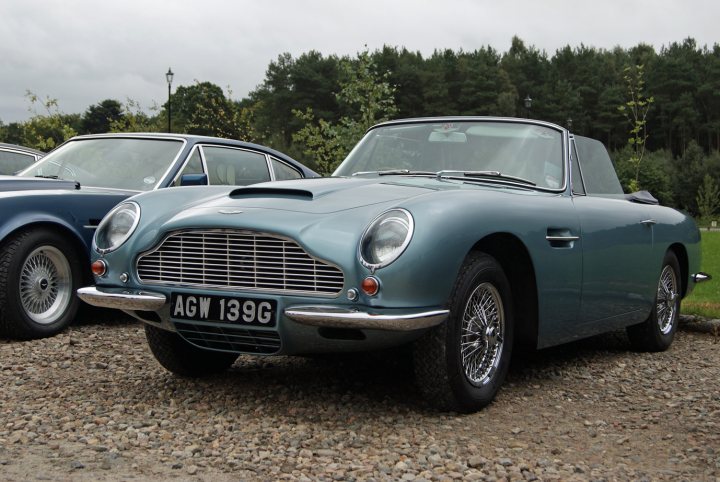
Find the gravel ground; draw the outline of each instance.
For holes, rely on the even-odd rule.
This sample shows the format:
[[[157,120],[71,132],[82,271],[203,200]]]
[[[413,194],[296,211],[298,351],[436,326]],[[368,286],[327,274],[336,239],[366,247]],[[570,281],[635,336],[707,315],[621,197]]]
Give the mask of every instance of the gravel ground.
[[[177,378],[160,368],[147,349],[141,324],[126,320],[81,323],[58,337],[28,342],[0,341],[0,480],[309,480],[720,480],[720,322],[684,319],[671,350],[657,354],[631,353],[625,334],[617,333],[517,357],[495,404],[476,414],[437,413],[424,404],[412,383],[411,365],[398,355],[369,355],[315,359],[241,357],[228,373],[202,381]]]

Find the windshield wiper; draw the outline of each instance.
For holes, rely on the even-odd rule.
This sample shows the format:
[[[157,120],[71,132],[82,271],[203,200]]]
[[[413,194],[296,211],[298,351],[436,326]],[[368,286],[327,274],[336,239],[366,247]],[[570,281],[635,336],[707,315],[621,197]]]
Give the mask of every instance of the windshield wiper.
[[[454,177],[459,176],[475,178],[497,178],[529,185],[536,186],[535,182],[522,178],[503,174],[499,171],[465,171],[443,170],[436,173],[435,174],[438,180],[444,177]]]
[[[34,177],[38,178],[53,179],[58,179],[60,178],[56,175],[35,175]]]
[[[435,175],[435,172],[427,171],[419,171],[404,169],[391,169],[387,170],[371,171],[366,171],[356,172],[351,175],[354,176],[358,176],[372,174],[376,174],[380,176],[395,175]]]

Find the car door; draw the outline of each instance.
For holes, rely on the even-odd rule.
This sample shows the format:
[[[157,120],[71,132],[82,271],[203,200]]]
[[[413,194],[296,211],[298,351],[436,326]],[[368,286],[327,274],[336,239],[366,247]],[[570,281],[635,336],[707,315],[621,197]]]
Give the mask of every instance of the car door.
[[[582,177],[584,193],[574,195],[573,200],[580,221],[583,253],[583,274],[580,321],[581,329],[585,335],[607,330],[611,326],[621,327],[639,319],[650,311],[653,301],[652,279],[648,276],[652,258],[653,222],[649,219],[646,206],[629,201],[625,197],[607,152],[600,142],[585,138],[576,137],[574,153],[578,158]]]

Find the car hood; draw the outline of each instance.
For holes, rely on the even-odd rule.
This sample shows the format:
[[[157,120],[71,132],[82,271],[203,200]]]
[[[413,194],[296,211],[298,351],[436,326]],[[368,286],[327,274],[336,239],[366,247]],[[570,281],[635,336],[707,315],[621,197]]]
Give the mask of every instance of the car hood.
[[[426,179],[409,179],[405,180],[345,178],[314,178],[292,181],[267,182],[244,187],[210,186],[176,188],[140,194],[133,199],[142,204],[143,210],[163,212],[164,217],[181,217],[204,216],[235,210],[244,210],[249,213],[254,210],[291,212],[313,215],[327,215],[374,205],[384,205],[423,195],[444,188],[433,184],[434,181]]]
[[[189,229],[244,229],[277,234],[300,240],[322,239],[316,246],[349,242],[354,245],[362,232],[375,217],[384,211],[395,207],[404,208],[421,216],[443,217],[466,206],[469,193],[480,204],[495,205],[499,202],[508,203],[520,196],[540,194],[532,190],[477,185],[454,180],[438,180],[433,177],[376,177],[372,178],[325,178],[265,183],[240,188],[214,187],[180,187],[142,194],[133,198],[141,207],[141,222],[131,244],[137,252],[149,249],[168,232]],[[489,198],[502,197],[493,203]]]
[[[222,205],[291,211],[313,214],[330,214],[373,205],[399,201],[443,189],[427,179],[386,179],[328,178],[289,183],[267,183],[235,189],[224,199],[218,199],[210,203],[207,207],[213,207]]]

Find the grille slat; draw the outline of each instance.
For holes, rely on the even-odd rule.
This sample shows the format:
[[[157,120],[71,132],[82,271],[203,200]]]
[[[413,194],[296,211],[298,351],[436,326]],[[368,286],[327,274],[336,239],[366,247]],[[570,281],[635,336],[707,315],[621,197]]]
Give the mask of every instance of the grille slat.
[[[172,233],[155,249],[140,256],[137,265],[138,276],[143,283],[201,287],[228,290],[255,290],[267,292],[286,292],[335,296],[341,292],[344,284],[344,276],[340,269],[324,261],[312,257],[293,241],[280,237],[248,231],[197,230]]]
[[[179,334],[192,344],[205,348],[241,353],[270,354],[276,353],[280,349],[281,345],[279,334],[274,331],[263,331],[238,328],[231,325],[224,327],[193,323],[192,322],[174,322]]]

